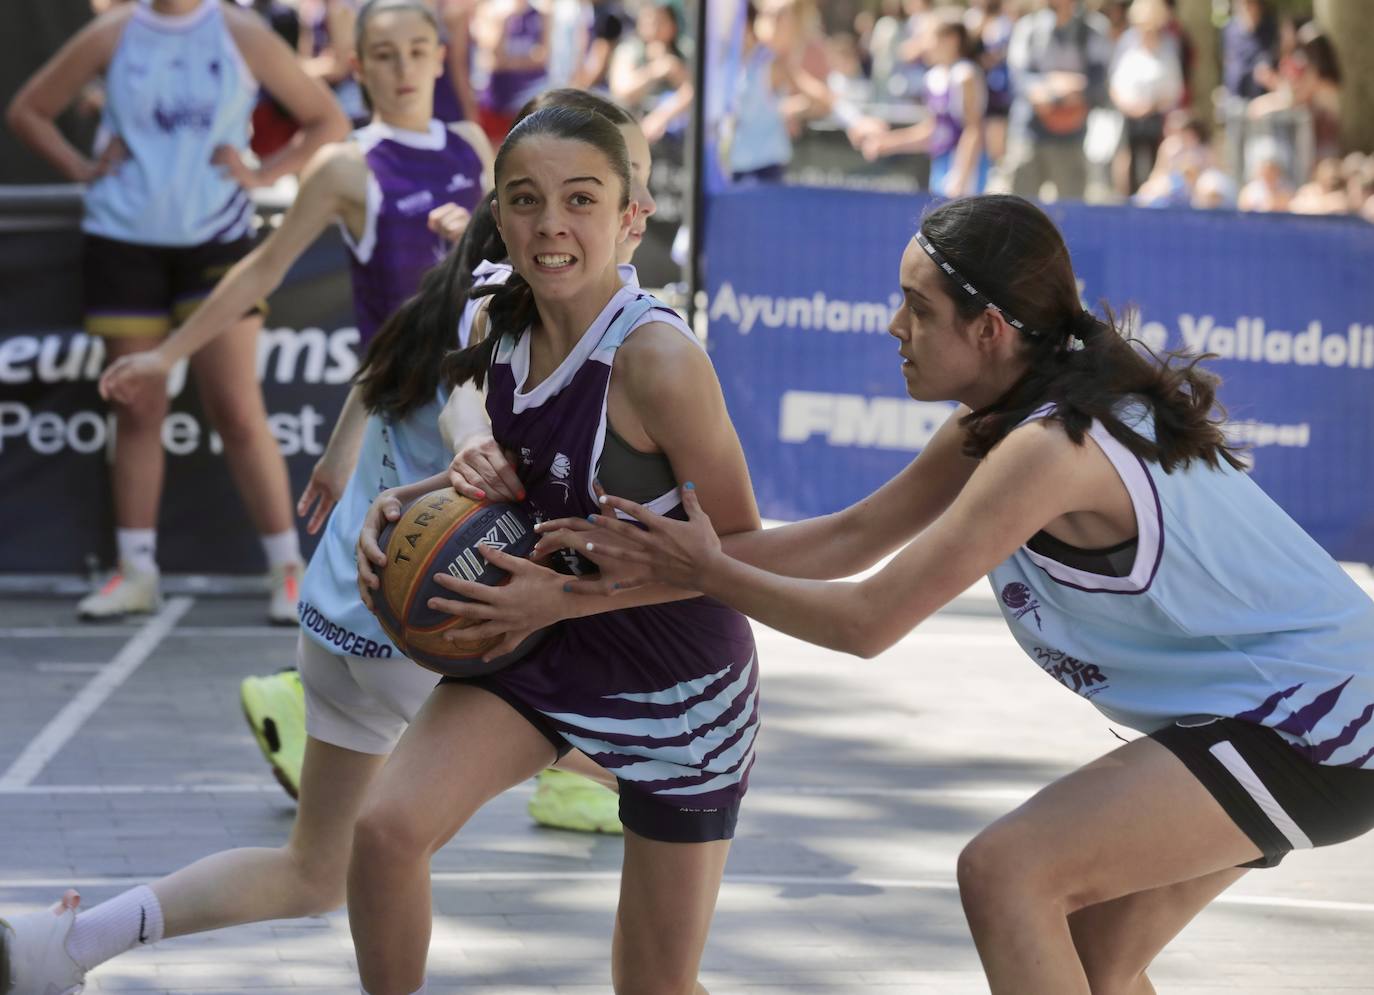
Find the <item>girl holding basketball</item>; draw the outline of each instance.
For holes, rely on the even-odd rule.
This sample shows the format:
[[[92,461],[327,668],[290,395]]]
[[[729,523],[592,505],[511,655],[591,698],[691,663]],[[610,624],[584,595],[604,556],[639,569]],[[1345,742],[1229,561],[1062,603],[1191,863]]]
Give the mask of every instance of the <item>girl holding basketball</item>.
[[[274,234],[230,271],[180,331],[156,350],[114,364],[101,379],[106,396],[133,400],[160,389],[171,360],[214,340],[244,310],[276,286],[294,261],[331,221],[343,224],[352,253],[356,312],[368,349],[343,413],[299,506],[304,515],[318,498],[309,529],[316,532],[334,507],[329,529],[300,585],[310,608],[296,646],[304,687],[306,722],[302,764],[277,766],[279,779],[301,800],[290,841],[280,848],[246,848],[213,854],[150,885],[132,889],[78,916],[76,893],[69,893],[53,915],[44,912],[0,924],[0,959],[20,963],[20,980],[65,991],[97,965],[144,942],[241,923],[324,913],[341,903],[354,817],[372,775],[434,684],[433,676],[404,660],[391,660],[395,650],[356,600],[351,552],[360,516],[380,486],[447,465],[453,450],[439,436],[438,363],[462,336],[459,318],[478,263],[505,255],[493,226],[478,227],[447,269],[435,272],[426,287],[430,321],[420,330],[415,307],[382,330],[383,319],[412,294],[451,236],[461,233],[489,180],[489,147],[475,126],[457,132],[430,124],[431,93],[443,59],[432,14],[420,0],[373,0],[358,14],[358,73],[373,102],[376,118],[350,142],[325,147],[311,160],[297,199]],[[398,200],[427,201],[434,206],[411,214],[396,209]],[[341,581],[331,585],[330,570],[338,563]]]
[[[372,995],[422,991],[431,921],[429,858],[489,799],[541,770],[569,750],[577,747],[619,778],[625,845],[622,890],[612,949],[613,977],[617,992],[701,992],[696,976],[739,806],[747,784],[759,719],[753,640],[745,618],[712,600],[652,588],[621,599],[580,600],[565,592],[568,576],[488,550],[491,560],[515,575],[506,589],[524,606],[523,631],[552,626],[534,651],[506,669],[484,677],[442,681],[402,738],[359,816],[349,877],[349,907],[363,986]],[[611,484],[633,488],[666,513],[677,509],[675,479],[700,475],[712,481],[712,509],[723,532],[759,527],[742,455],[705,352],[676,314],[622,281],[616,269],[616,250],[636,224],[625,145],[619,130],[597,115],[558,107],[540,110],[513,128],[497,156],[495,208],[515,275],[491,300],[486,338],[447,364],[456,381],[484,384],[495,441],[515,454],[518,479],[534,509],[546,517],[595,510],[594,476],[608,482],[605,459],[611,428],[628,449]],[[487,591],[451,579],[446,585],[463,597]],[[438,598],[431,607],[450,610],[463,603]],[[367,536],[361,550],[386,562]],[[377,583],[362,559],[365,587]]]
[[[359,520],[379,486],[446,468],[453,452],[452,439],[479,438],[489,431],[483,412],[474,417],[454,402],[440,415],[438,368],[447,350],[481,335],[487,298],[469,299],[474,286],[504,280],[511,270],[487,200],[477,205],[461,242],[444,264],[425,275],[418,291],[376,332],[359,372],[355,394],[366,415],[356,470],[327,516],[317,509],[312,531],[327,517],[327,527],[301,585],[306,618],[297,651],[305,688],[306,738],[303,763],[289,783],[299,787],[299,807],[291,838],[284,847],[233,850],[215,854],[146,887],[135,888],[79,916],[74,891],[53,911],[0,921],[0,953],[20,962],[28,951],[42,951],[49,960],[26,969],[19,980],[66,989],[97,964],[144,942],[251,921],[320,914],[340,905],[357,807],[391,747],[433,689],[436,677],[399,656],[371,615],[358,603],[353,551]],[[537,98],[536,105],[572,104],[612,119],[631,151],[636,234],[656,206],[646,186],[650,170],[648,144],[631,118],[615,104],[579,91],[552,91]],[[631,260],[639,239],[631,237],[619,247],[620,274],[627,283],[638,284]],[[365,40],[389,27],[380,10],[367,9]],[[580,754],[571,754],[562,766],[610,779]],[[384,88],[374,101],[380,112],[390,107]],[[570,808],[565,803],[556,811],[565,825]],[[329,447],[338,446],[342,429],[337,429]]]
[[[1058,781],[979,834],[960,855],[957,874],[967,918],[993,993],[1152,993],[1146,971],[1154,957],[1195,915],[1251,868],[1273,866],[1291,849],[1337,843],[1374,827],[1374,605],[1331,559],[1254,484],[1229,446],[1214,408],[1215,380],[1191,362],[1154,361],[1081,306],[1067,249],[1049,217],[1018,197],[977,197],[948,203],[929,214],[902,257],[899,282],[906,302],[891,322],[909,395],[920,400],[956,400],[962,405],[910,467],[872,495],[842,512],[761,534],[718,540],[705,507],[708,485],[683,485],[688,522],[665,519],[642,505],[610,497],[604,508],[635,517],[644,529],[606,517],[550,523],[546,546],[567,545],[616,570],[622,588],[649,579],[717,597],[772,627],[826,647],[868,658],[879,653],[987,573],[1018,643],[1044,670],[1144,736]],[[893,561],[862,583],[822,583],[858,572],[901,546]],[[599,596],[609,583],[576,582]]]

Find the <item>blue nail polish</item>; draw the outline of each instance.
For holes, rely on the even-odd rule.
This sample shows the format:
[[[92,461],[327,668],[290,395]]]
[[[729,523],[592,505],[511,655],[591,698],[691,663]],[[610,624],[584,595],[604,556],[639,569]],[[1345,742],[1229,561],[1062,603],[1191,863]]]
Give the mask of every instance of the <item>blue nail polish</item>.
[[[689,490],[695,490],[695,484],[689,481],[683,484],[684,489]]]
[[[587,516],[587,521],[592,523],[596,522],[597,518],[596,514],[592,514]]]
[[[571,583],[565,583],[563,586],[563,593],[571,593],[572,589]]]
[[[613,585],[613,589],[616,590],[620,589],[623,585],[619,582],[615,582]]]

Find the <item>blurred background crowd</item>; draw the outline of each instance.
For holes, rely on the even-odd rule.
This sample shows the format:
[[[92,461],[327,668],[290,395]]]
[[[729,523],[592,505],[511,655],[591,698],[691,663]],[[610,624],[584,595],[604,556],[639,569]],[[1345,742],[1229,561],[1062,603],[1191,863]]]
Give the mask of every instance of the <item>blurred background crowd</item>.
[[[1312,17],[1312,0],[710,0],[746,7],[735,45],[722,167],[735,182],[835,185],[959,194],[989,191],[1107,203],[1355,215],[1374,221],[1374,160],[1342,128],[1343,74],[1336,41]],[[692,107],[695,0],[433,0],[449,38],[449,67],[436,92],[439,118],[477,120],[497,142],[522,101],[543,88],[571,85],[606,92],[639,115],[655,152],[659,223],[678,223],[688,186],[683,157]],[[325,81],[356,124],[369,118],[365,100],[349,69],[357,0],[241,0],[259,11],[296,52],[309,73]],[[264,157],[289,139],[295,125],[282,109],[265,98],[254,117],[253,150]],[[102,95],[92,86],[66,126],[93,132]],[[1,183],[42,180],[7,143]],[[122,0],[89,0],[94,13]]]
[[[778,102],[795,143],[782,175],[824,184],[849,171],[861,183],[900,189],[907,179],[943,195],[1005,190],[1027,196],[1143,205],[1360,215],[1374,221],[1374,159],[1358,149],[1360,139],[1342,136],[1343,76],[1335,42],[1312,17],[1312,4],[1249,0],[1183,4],[1193,16],[1185,21],[1178,0],[975,0],[954,4],[925,0],[814,4],[804,0],[758,0],[746,49],[756,44],[811,78],[790,82],[793,96]],[[829,125],[872,167],[831,169],[838,159],[812,154],[809,134]],[[750,92],[748,55],[739,92]],[[855,7],[847,23],[838,17],[841,6]]]

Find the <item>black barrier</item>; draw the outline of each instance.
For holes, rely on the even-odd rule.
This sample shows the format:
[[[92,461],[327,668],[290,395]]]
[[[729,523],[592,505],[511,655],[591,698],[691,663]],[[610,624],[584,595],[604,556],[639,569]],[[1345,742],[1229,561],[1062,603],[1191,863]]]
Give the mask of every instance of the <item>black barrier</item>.
[[[94,388],[104,361],[104,342],[82,333],[77,188],[0,192],[0,425],[0,542],[5,554],[0,570],[16,573],[71,573],[87,569],[93,557],[105,565],[113,561],[113,528],[107,464],[113,445],[113,420]],[[358,359],[345,250],[333,228],[300,258],[269,302],[271,309],[259,342],[258,365],[271,426],[288,464],[294,498],[303,488],[333,426]],[[163,427],[167,474],[159,522],[159,561],[164,571],[215,574],[255,573],[266,569],[258,540],[227,470],[218,441],[196,399],[193,380],[182,369],[172,375],[173,405]],[[307,556],[315,542],[301,532]],[[268,224],[275,211],[261,215]]]

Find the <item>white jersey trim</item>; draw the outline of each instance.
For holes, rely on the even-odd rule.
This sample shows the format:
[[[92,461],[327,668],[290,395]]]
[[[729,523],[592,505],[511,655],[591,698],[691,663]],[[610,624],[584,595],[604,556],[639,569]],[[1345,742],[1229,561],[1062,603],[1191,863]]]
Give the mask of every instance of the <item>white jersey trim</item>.
[[[447,143],[448,131],[441,121],[432,118],[426,131],[416,131],[394,127],[379,120],[371,123],[355,131],[354,136],[365,152],[384,140],[388,140],[415,149],[426,151],[438,151],[444,149]]]
[[[1149,472],[1143,461],[1108,433],[1100,421],[1094,420],[1088,434],[1108,458],[1127,490],[1133,506],[1137,527],[1137,547],[1131,571],[1127,576],[1118,577],[1094,573],[1073,568],[1024,546],[1020,549],[1054,581],[1090,593],[1142,594],[1150,588],[1162,558],[1164,541],[1161,502]],[[1044,418],[1052,409],[1045,408],[1031,415],[1031,419]]]
[[[369,171],[365,201],[364,229],[360,238],[355,241],[346,224],[340,219],[337,223],[345,244],[360,264],[365,265],[369,263],[376,246],[377,236],[377,223],[384,197],[380,184],[375,175]]]
[[[639,328],[654,322],[667,324],[682,333],[698,347],[704,349],[704,345],[676,313],[669,314],[655,306],[641,316],[614,342],[603,342],[590,360],[612,365],[616,350]],[[674,488],[642,505],[656,514],[665,515],[677,508],[681,502],[678,488]],[[597,468],[604,450],[605,439],[608,428],[608,403],[603,399],[601,419],[593,449],[591,465]],[[633,516],[617,509],[615,514],[619,519],[633,521]],[[599,498],[592,487],[589,495],[594,502]]]
[[[496,361],[509,363],[514,381],[513,402],[513,413],[517,414],[541,406],[570,383],[577,372],[599,347],[606,330],[617,315],[637,299],[638,291],[634,288],[622,286],[615,293],[574,347],[554,371],[543,381],[528,391],[523,389],[529,374],[531,335],[527,331],[512,345],[509,338],[504,338],[499,347]]]

